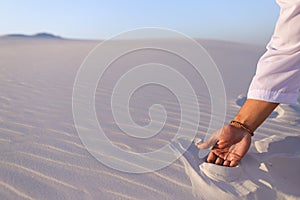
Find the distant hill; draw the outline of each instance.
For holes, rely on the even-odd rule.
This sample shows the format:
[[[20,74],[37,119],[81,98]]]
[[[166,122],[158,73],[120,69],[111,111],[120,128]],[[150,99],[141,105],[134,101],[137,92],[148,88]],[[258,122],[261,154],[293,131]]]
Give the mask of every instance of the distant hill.
[[[48,33],[38,33],[33,35],[17,34],[10,34],[2,36],[2,38],[31,38],[46,39],[63,39],[62,37]]]

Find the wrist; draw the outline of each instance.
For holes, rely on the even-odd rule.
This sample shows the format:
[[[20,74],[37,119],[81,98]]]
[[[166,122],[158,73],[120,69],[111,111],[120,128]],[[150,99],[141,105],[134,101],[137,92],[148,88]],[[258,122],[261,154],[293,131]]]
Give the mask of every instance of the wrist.
[[[243,124],[253,132],[260,126],[263,122],[272,112],[278,105],[278,103],[267,102],[258,100],[248,99],[247,99],[236,116],[234,117],[234,121],[237,121]]]
[[[245,131],[251,135],[252,136],[254,136],[254,131],[246,124],[236,120],[232,120],[229,124],[229,125],[234,127],[237,128],[238,128]]]

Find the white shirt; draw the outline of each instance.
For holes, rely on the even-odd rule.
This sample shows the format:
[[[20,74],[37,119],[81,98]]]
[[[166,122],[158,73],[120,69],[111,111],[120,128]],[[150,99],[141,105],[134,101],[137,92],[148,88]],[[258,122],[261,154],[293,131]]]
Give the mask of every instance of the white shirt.
[[[300,0],[277,0],[277,3],[281,6],[280,16],[276,25],[275,31],[267,47],[267,51],[260,59],[258,63],[256,73],[250,85],[247,97],[253,99],[262,100],[270,102],[285,103],[289,104],[297,102],[300,85]]]

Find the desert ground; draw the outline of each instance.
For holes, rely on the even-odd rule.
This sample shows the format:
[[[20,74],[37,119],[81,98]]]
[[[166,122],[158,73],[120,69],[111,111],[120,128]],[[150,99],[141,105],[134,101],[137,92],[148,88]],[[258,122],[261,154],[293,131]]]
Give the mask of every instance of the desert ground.
[[[299,134],[300,122],[300,105],[280,105],[255,133],[250,150],[238,167],[228,168],[206,163],[203,159],[198,157],[198,151],[192,141],[180,140],[179,142],[191,144],[185,153],[168,166],[156,171],[139,174],[126,173],[110,168],[94,158],[83,144],[74,125],[72,109],[72,94],[77,72],[87,55],[100,41],[54,38],[11,36],[0,37],[0,199],[126,199],[130,200],[143,199],[190,199],[300,199],[300,138]],[[99,121],[108,138],[117,146],[125,150],[135,152],[147,152],[163,146],[173,138],[180,122],[180,108],[174,95],[169,91],[154,85],[150,85],[137,91],[134,95],[130,110],[133,120],[140,125],[146,125],[149,121],[148,108],[155,103],[163,105],[167,113],[167,120],[159,134],[146,140],[131,137],[123,133],[114,121],[110,106],[112,85],[132,64],[154,62],[162,63],[174,67],[188,78],[196,92],[201,113],[196,138],[203,138],[207,130],[211,112],[211,101],[205,82],[200,76],[195,74],[186,63],[178,61],[160,53],[144,51],[132,58],[120,60],[111,67],[95,92],[95,108]],[[265,50],[265,46],[260,46],[213,40],[197,39],[203,45],[217,65],[223,78],[227,99],[219,99],[226,103],[225,123],[229,122],[239,109],[246,97],[248,86],[255,72],[256,63]],[[195,105],[191,104],[187,105],[190,115],[194,115]],[[107,52],[113,52],[118,45],[107,48]],[[185,94],[187,102],[190,98],[190,94]],[[93,129],[87,125],[85,129]]]

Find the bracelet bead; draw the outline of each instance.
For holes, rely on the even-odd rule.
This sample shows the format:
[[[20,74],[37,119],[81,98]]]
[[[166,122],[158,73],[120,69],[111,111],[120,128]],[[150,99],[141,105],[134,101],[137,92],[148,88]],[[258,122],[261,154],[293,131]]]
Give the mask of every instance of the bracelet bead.
[[[246,125],[238,121],[232,120],[230,123],[231,126],[235,126],[234,127],[243,129],[248,132],[251,136],[254,136],[254,134],[252,130]]]

